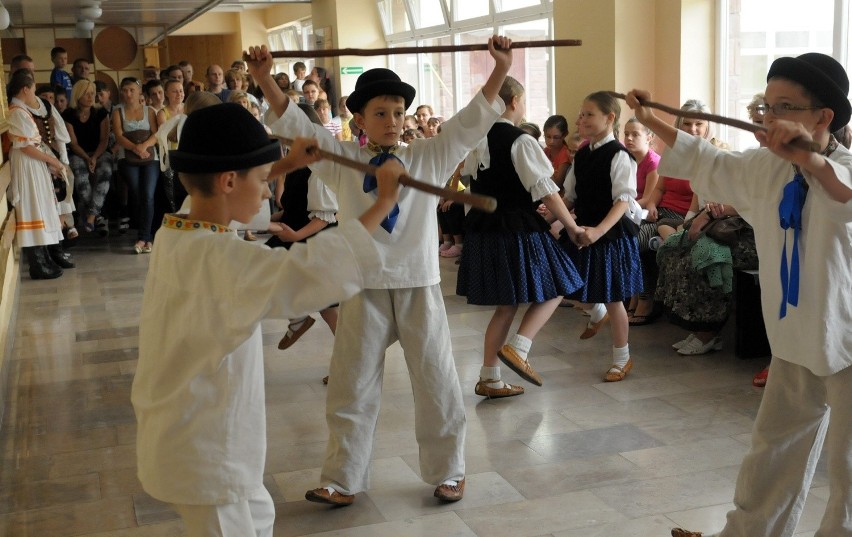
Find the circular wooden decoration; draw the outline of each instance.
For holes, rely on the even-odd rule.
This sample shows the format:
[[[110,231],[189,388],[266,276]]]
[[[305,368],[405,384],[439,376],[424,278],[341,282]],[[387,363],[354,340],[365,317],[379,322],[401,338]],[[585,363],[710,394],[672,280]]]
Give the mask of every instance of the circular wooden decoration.
[[[137,43],[134,37],[126,30],[120,27],[111,26],[104,29],[98,34],[94,40],[93,47],[94,53],[98,61],[107,67],[114,70],[124,70],[135,60],[137,53]]]
[[[118,87],[114,79],[104,71],[97,71],[95,74],[95,80],[104,82],[110,91],[110,99],[113,104],[120,104],[120,96],[118,91]]]

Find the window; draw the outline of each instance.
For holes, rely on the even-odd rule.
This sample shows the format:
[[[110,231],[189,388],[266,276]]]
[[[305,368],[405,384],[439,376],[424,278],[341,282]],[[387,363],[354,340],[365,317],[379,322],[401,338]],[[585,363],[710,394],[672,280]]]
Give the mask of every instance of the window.
[[[550,0],[376,0],[390,47],[415,46],[420,47],[457,44],[484,44],[493,33],[502,33],[516,41],[524,41],[552,39],[552,4]],[[407,82],[415,86],[417,93],[415,104],[431,104],[438,116],[450,117],[466,104],[485,82],[494,63],[487,51],[395,55],[389,56],[389,67],[397,72]],[[551,49],[529,48],[516,50],[511,74],[527,88],[527,113],[529,120],[540,124],[554,112],[553,70]]]
[[[314,48],[314,41],[313,28],[311,19],[304,19],[297,22],[269,30],[267,36],[269,46],[271,51],[293,51],[302,50],[307,51]],[[306,62],[308,71],[313,67],[312,60],[295,58],[276,58],[274,62],[274,73],[286,72],[293,79],[293,73],[292,65],[298,61]]]
[[[833,49],[834,36],[839,30],[834,17],[836,4],[847,0],[810,0],[804,10],[800,0],[760,0],[738,1],[729,0],[720,3],[728,19],[722,23],[724,27],[731,29],[722,40],[727,50],[722,66],[720,93],[719,113],[748,121],[746,107],[755,95],[764,91],[766,86],[766,75],[771,64],[776,58],[784,56],[795,56],[808,52],[821,52],[839,58],[844,56]],[[751,133],[738,129],[715,126],[716,134],[736,149],[756,147],[757,143]]]

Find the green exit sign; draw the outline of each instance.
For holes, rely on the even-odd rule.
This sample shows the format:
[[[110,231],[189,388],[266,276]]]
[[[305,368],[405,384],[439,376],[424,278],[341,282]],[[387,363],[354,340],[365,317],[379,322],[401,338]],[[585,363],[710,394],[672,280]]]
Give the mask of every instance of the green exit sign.
[[[364,68],[361,66],[347,66],[345,67],[341,67],[340,72],[341,70],[341,75],[356,75],[364,73]]]

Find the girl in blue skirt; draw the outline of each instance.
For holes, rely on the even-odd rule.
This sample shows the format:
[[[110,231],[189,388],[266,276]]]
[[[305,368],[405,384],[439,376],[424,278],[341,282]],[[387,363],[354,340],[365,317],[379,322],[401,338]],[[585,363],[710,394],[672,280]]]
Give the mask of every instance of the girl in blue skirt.
[[[491,214],[473,209],[466,216],[466,238],[458,275],[457,294],[466,296],[470,304],[498,306],[485,332],[483,365],[475,389],[477,395],[495,398],[521,395],[525,389],[502,382],[498,358],[523,378],[540,386],[543,381],[526,360],[532,340],[558,306],[562,297],[582,288],[583,283],[568,255],[549,233],[549,225],[536,211],[538,199],[562,222],[571,238],[582,232],[558,195],[558,188],[551,178],[554,170],[537,141],[516,126],[525,114],[524,87],[512,77],[507,77],[499,93],[506,106],[506,111],[490,130],[487,137],[465,162],[465,173],[473,176],[471,191],[497,198],[497,210]],[[518,306],[523,303],[531,303],[522,320],[518,332],[506,341]]]
[[[579,248],[572,242],[564,241],[570,256],[586,285],[569,298],[585,303],[604,303],[609,316],[613,342],[612,365],[603,379],[612,382],[623,380],[633,365],[629,352],[628,339],[629,323],[623,301],[642,290],[642,276],[637,238],[638,226],[627,215],[629,203],[636,198],[636,162],[617,138],[618,122],[620,111],[619,103],[606,92],[597,92],[590,95],[584,100],[578,120],[579,133],[590,142],[576,153],[573,165],[565,180],[565,201],[567,206],[574,209],[577,222],[585,231],[574,241],[585,248]]]

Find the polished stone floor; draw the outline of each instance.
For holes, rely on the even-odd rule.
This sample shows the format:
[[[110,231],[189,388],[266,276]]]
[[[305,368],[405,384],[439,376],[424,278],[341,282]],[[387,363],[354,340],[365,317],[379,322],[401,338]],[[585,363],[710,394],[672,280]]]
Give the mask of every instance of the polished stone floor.
[[[372,489],[357,496],[354,506],[336,509],[304,501],[304,491],[317,485],[326,442],[324,377],[333,340],[321,320],[294,346],[282,352],[275,347],[285,326],[281,321],[264,322],[269,443],[265,482],[277,505],[276,535],[514,537],[664,537],[675,524],[711,532],[721,527],[731,503],[736,472],[749,443],[749,431],[762,393],[749,382],[766,360],[738,360],[733,353],[732,333],[725,333],[725,351],[698,357],[682,357],[668,347],[686,333],[662,321],[631,330],[630,343],[636,367],[624,382],[609,384],[600,381],[608,363],[610,336],[606,329],[590,340],[578,340],[586,319],[577,310],[560,308],[533,344],[532,361],[544,377],[544,387],[527,386],[527,394],[510,400],[485,400],[473,394],[490,309],[470,306],[454,295],[456,267],[451,260],[441,259],[445,296],[468,419],[466,497],[457,504],[437,505],[430,487],[419,480],[410,383],[398,344],[388,351],[382,407],[373,455]],[[129,238],[83,238],[73,250],[78,266],[54,281],[33,281],[23,276],[6,412],[0,434],[0,536],[168,537],[184,535],[182,524],[173,511],[144,493],[135,476],[135,422],[128,396],[136,363],[139,312],[148,256],[133,255]],[[812,536],[828,498],[825,475],[818,473],[797,535]],[[504,369],[507,380],[519,380]]]

